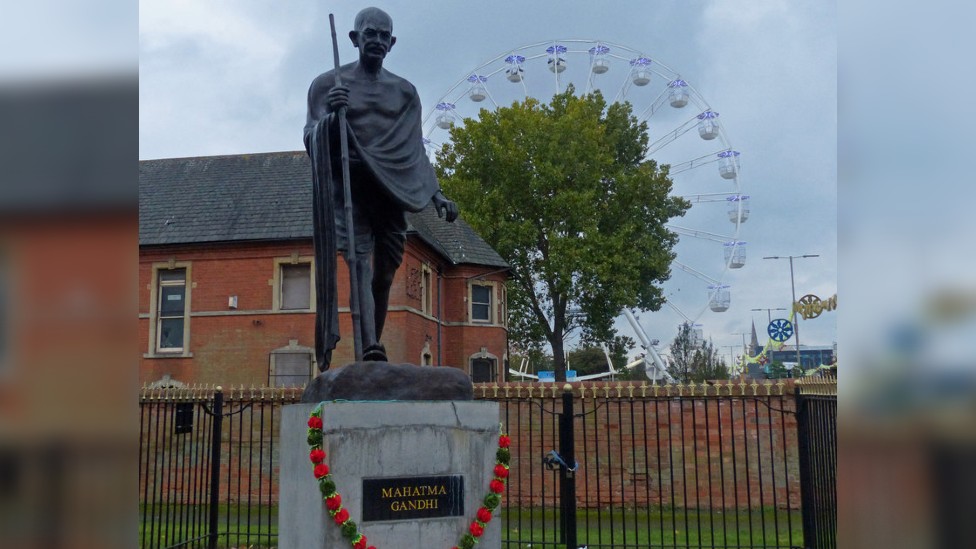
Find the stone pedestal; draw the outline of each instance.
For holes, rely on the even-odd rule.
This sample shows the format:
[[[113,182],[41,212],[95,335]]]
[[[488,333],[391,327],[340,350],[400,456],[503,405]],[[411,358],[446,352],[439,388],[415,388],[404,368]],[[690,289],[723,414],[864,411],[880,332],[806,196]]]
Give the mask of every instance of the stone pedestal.
[[[414,547],[454,547],[468,530],[485,495],[493,475],[499,430],[498,403],[481,401],[416,401],[412,402],[327,402],[322,411],[324,448],[334,481],[352,520],[356,522],[370,544],[380,549]],[[308,458],[307,419],[316,405],[303,403],[284,407],[281,420],[279,549],[305,549],[312,548],[344,549],[350,547],[327,512]],[[461,477],[463,484],[463,516],[364,521],[363,479],[377,479],[392,486],[410,482],[414,477]],[[496,549],[501,546],[500,506],[477,544],[480,549]],[[399,509],[409,506],[416,508],[408,494],[400,498],[392,488],[385,493],[390,497],[367,496],[367,505],[384,505]]]

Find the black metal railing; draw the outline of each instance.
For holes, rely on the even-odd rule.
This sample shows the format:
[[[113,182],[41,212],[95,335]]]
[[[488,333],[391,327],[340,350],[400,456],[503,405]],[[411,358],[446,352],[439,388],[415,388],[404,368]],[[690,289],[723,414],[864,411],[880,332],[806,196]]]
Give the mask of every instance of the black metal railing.
[[[513,438],[513,474],[509,484],[503,535],[505,547],[537,546],[542,547],[803,547],[794,401],[783,383],[652,387],[640,384],[595,383],[574,385],[568,394],[551,385],[482,386],[481,396],[501,403],[501,415]],[[559,498],[567,476],[572,479],[575,495],[569,503]],[[572,433],[574,456],[566,456],[566,430]],[[567,428],[565,409],[567,396],[572,403],[572,421]],[[573,517],[565,517],[566,509],[574,509]]]
[[[277,543],[278,416],[282,405],[299,402],[301,388],[228,389],[196,387],[171,389],[144,389],[141,398],[141,438],[139,467],[141,498],[141,547],[165,548],[272,547]]]
[[[498,401],[503,424],[512,438],[511,472],[502,513],[503,547],[616,548],[653,547],[830,547],[819,540],[833,539],[835,501],[829,498],[824,483],[833,478],[835,415],[818,411],[831,403],[829,396],[794,393],[793,384],[753,383],[654,387],[642,383],[572,383],[570,392],[551,384],[477,384],[475,398]],[[141,547],[276,547],[280,406],[298,401],[302,389],[196,389],[143,390],[140,457]]]
[[[800,452],[800,469],[803,515],[803,529],[807,547],[814,549],[836,548],[836,457],[837,453],[836,432],[837,400],[835,383],[807,383],[796,386],[798,444]]]

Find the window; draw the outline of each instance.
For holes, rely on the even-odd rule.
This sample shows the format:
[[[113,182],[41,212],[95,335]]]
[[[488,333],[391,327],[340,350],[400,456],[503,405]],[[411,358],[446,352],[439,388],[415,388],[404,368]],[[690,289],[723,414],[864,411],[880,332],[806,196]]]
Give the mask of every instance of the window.
[[[296,252],[289,258],[275,259],[274,279],[268,282],[274,286],[273,311],[310,311],[314,309],[315,295],[313,283],[313,271],[311,258],[300,258]]]
[[[508,325],[507,293],[507,286],[503,283],[501,287],[500,312],[500,323],[507,327]]]
[[[471,372],[472,382],[476,383],[491,382],[495,381],[495,360],[487,358],[472,359],[471,366]]]
[[[269,385],[276,387],[299,387],[306,384],[314,377],[313,370],[313,348],[298,345],[298,340],[289,340],[288,346],[273,350],[270,355],[270,366]]]
[[[421,291],[422,313],[433,316],[433,286],[432,273],[430,269],[426,264],[422,266]]]
[[[311,265],[307,263],[281,265],[281,289],[280,302],[282,310],[307,310],[311,308]]]
[[[470,318],[472,322],[485,323],[493,323],[492,312],[492,298],[494,286],[489,284],[483,284],[473,283],[470,287]]]
[[[157,289],[158,301],[156,305],[156,350],[161,353],[172,352],[182,352],[185,347],[185,340],[187,325],[187,269],[183,268],[157,269]]]

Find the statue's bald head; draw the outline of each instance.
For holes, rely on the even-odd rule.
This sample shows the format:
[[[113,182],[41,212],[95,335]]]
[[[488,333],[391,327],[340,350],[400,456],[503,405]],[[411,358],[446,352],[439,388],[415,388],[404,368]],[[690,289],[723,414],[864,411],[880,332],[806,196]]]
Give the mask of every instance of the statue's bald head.
[[[354,22],[354,30],[359,31],[367,21],[374,20],[382,20],[389,24],[391,31],[392,29],[392,17],[384,11],[375,7],[367,7],[360,11],[357,15]]]

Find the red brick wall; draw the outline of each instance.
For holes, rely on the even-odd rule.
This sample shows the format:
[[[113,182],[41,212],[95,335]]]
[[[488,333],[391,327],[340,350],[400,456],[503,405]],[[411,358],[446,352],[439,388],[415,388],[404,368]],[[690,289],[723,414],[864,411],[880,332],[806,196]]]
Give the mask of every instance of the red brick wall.
[[[710,386],[706,395],[698,386],[694,392],[659,389],[658,396],[638,383],[583,382],[574,384],[575,414],[586,414],[575,419],[575,451],[580,467],[575,480],[579,507],[618,505],[731,508],[768,507],[799,509],[800,501],[796,424],[791,385],[732,386],[719,389]],[[498,386],[481,385],[476,394],[500,401],[502,419],[512,437],[512,473],[506,495],[512,506],[538,506],[558,492],[558,474],[540,474],[539,461],[551,450],[559,450],[557,417],[544,411],[561,412],[561,395],[548,384],[543,397],[542,384],[506,384]]]
[[[153,383],[168,374],[172,379],[185,383],[257,386],[268,385],[270,352],[296,339],[299,346],[314,347],[314,312],[272,313],[274,287],[268,282],[274,278],[275,258],[310,257],[313,253],[310,240],[292,242],[216,244],[141,248],[139,269],[139,321],[140,383]],[[469,357],[484,348],[499,359],[499,380],[507,347],[506,329],[501,325],[480,326],[467,323],[467,281],[479,274],[502,285],[506,274],[487,267],[449,265],[417,238],[409,236],[403,264],[398,271],[391,290],[390,311],[382,339],[391,361],[419,364],[425,343],[429,344],[433,363],[458,367],[468,371]],[[153,263],[190,262],[190,332],[188,349],[192,357],[149,357],[150,301]],[[416,274],[425,263],[431,269],[433,316],[421,314],[421,303],[416,295],[408,295],[412,272]],[[333,355],[333,364],[341,365],[353,361],[350,315],[344,312],[340,317],[341,340]],[[344,262],[339,259],[339,307],[348,307],[348,276]],[[443,307],[445,324],[439,332],[436,317],[438,303]],[[238,297],[237,310],[228,309],[228,296]]]

